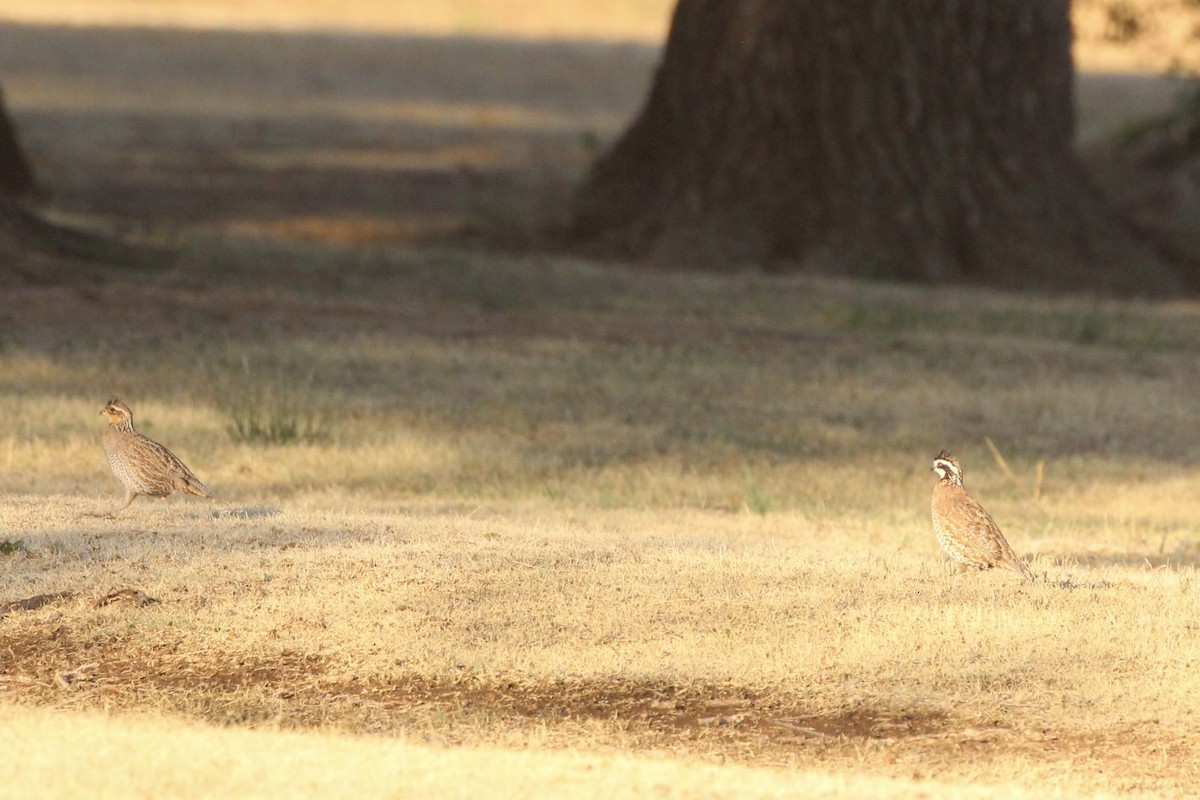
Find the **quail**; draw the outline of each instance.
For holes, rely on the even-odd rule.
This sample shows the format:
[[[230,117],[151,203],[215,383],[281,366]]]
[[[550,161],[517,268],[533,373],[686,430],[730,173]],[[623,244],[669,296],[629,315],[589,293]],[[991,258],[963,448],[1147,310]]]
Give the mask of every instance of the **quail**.
[[[932,467],[939,479],[933,490],[932,501],[932,522],[936,537],[943,551],[958,563],[960,572],[970,568],[983,569],[1005,567],[1032,581],[1034,576],[1012,549],[991,516],[964,488],[961,465],[948,450],[941,450],[935,458]]]
[[[110,517],[128,507],[138,495],[166,497],[174,492],[184,492],[207,498],[213,497],[207,487],[167,448],[136,431],[131,410],[128,405],[114,397],[107,402],[101,413],[109,422],[103,438],[108,461],[114,475],[125,487],[126,493],[123,505],[109,513],[101,515]]]

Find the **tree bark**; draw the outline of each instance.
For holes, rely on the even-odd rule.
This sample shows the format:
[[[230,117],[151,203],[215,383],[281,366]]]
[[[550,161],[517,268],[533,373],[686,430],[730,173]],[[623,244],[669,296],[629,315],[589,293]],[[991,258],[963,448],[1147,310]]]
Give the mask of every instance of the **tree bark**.
[[[125,267],[147,266],[156,261],[167,261],[167,253],[153,249],[130,245],[103,235],[59,225],[30,210],[21,200],[35,189],[32,170],[21,148],[0,91],[0,284],[77,283],[97,280],[102,275],[98,265]]]
[[[31,193],[35,185],[32,170],[18,142],[14,128],[8,115],[2,91],[0,91],[0,192],[12,196],[23,196]]]
[[[976,282],[1015,288],[1126,291],[1150,294],[1194,289],[1197,274],[1115,212],[1089,180],[1073,150],[1074,109],[1069,0],[911,0],[680,0],[654,86],[640,117],[597,164],[577,194],[572,236],[589,249],[661,265],[741,270],[748,265],[933,282]]]

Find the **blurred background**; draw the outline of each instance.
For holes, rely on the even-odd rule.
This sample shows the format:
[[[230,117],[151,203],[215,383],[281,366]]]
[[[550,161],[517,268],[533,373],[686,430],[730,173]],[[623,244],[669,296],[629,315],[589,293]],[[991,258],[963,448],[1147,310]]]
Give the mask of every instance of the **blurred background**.
[[[291,240],[416,244],[448,241],[518,249],[561,245],[561,236],[547,236],[570,226],[573,192],[645,104],[671,23],[672,0],[602,0],[582,5],[543,0],[444,0],[392,3],[328,0],[209,2],[110,0],[43,2],[0,0],[0,87],[35,181],[37,206],[58,221],[162,241],[212,229]],[[1075,137],[1089,171],[1122,213],[1156,230],[1167,230],[1184,250],[1200,250],[1200,164],[1195,77],[1200,68],[1200,6],[1186,0],[1078,0],[1071,5],[1077,78]]]

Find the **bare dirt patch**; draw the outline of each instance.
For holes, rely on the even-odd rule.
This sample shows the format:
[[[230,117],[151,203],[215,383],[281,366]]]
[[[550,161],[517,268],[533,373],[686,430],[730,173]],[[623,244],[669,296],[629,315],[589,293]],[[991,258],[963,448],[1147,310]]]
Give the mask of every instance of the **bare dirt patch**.
[[[253,688],[294,703],[296,711],[337,698],[362,700],[386,716],[435,711],[549,722],[590,720],[637,726],[671,741],[718,734],[725,738],[786,741],[871,739],[891,740],[949,734],[963,726],[942,711],[864,707],[822,711],[783,698],[768,690],[702,683],[684,685],[646,679],[562,679],[548,682],[480,675],[465,668],[441,677],[411,672],[347,679],[330,675],[330,661],[324,656],[286,650],[258,657],[228,651],[189,652],[179,641],[150,647],[113,632],[88,634],[54,620],[31,630],[5,633],[0,639],[0,681],[25,687],[17,697],[38,703],[60,699],[54,676],[81,673],[72,687],[110,702],[123,695],[184,692],[221,695]]]
[[[1101,733],[1017,729],[998,719],[960,717],[935,709],[907,709],[866,705],[824,710],[770,690],[705,683],[683,684],[631,679],[533,681],[475,674],[466,668],[442,677],[412,673],[346,679],[332,674],[330,661],[319,655],[289,651],[255,657],[224,651],[189,652],[170,642],[150,649],[114,634],[91,635],[50,621],[37,629],[0,638],[0,686],[17,702],[78,708],[143,708],[156,706],[195,713],[208,722],[298,727],[331,726],[349,731],[421,735],[452,744],[459,728],[550,729],[597,725],[616,741],[635,742],[639,748],[765,764],[856,764],[866,752],[875,753],[874,768],[909,777],[937,773],[965,763],[979,766],[1020,756],[1032,763],[1114,763],[1154,745],[1166,760],[1137,768],[1127,763],[1121,785],[1127,789],[1154,787],[1174,773],[1182,780],[1196,754],[1194,741],[1159,741],[1153,726],[1131,726]],[[453,727],[436,730],[437,720],[453,722]]]
[[[469,730],[549,730],[570,737],[570,730],[588,729],[593,743],[632,744],[638,748],[765,764],[796,764],[854,759],[863,747],[898,748],[896,755],[943,752],[949,741],[958,749],[1010,738],[1013,732],[988,724],[981,739],[980,724],[953,718],[940,711],[869,706],[823,710],[769,690],[698,682],[686,685],[621,677],[598,680],[568,678],[547,682],[478,674],[466,669],[439,676],[407,672],[347,679],[335,674],[324,656],[285,650],[258,657],[224,651],[188,652],[180,642],[165,642],[153,647],[115,632],[90,634],[53,621],[31,630],[0,635],[0,693],[17,703],[81,709],[161,709],[218,724],[262,724],[284,728],[332,727],[353,732],[419,735],[453,745]]]
[[[999,719],[961,717],[941,710],[866,705],[829,709],[773,689],[701,682],[683,684],[636,678],[531,680],[518,676],[479,675],[464,667],[439,676],[412,672],[348,678],[325,656],[288,650],[257,656],[222,650],[189,651],[179,641],[152,645],[112,630],[88,633],[56,619],[46,619],[29,630],[0,632],[0,691],[16,702],[78,709],[167,708],[219,724],[266,724],[285,727],[331,726],[348,731],[430,735],[431,720],[454,721],[434,738],[453,743],[458,727],[555,728],[588,725],[609,731],[615,740],[636,742],[640,748],[769,764],[841,763],[860,759],[865,748],[906,775],[911,768],[985,763],[1016,756],[1055,764],[1067,759],[1108,762],[1151,744],[1164,749],[1181,776],[1194,753],[1194,741],[1157,742],[1152,725],[1099,733],[1019,729]],[[1161,765],[1150,779],[1131,769],[1126,776],[1129,789],[1163,779]]]

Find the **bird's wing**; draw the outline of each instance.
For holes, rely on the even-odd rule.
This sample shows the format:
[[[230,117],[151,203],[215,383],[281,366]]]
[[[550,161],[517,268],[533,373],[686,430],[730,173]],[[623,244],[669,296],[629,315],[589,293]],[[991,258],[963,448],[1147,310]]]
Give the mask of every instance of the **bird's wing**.
[[[164,475],[200,490],[207,496],[209,492],[202,482],[200,482],[187,466],[166,447],[145,436],[141,436],[141,443],[143,447],[137,448],[138,456],[144,459],[148,468],[159,472]]]
[[[968,496],[969,503],[965,509],[967,520],[965,527],[967,536],[976,552],[994,566],[1004,559],[1007,544],[1000,529],[988,512],[976,501]]]

